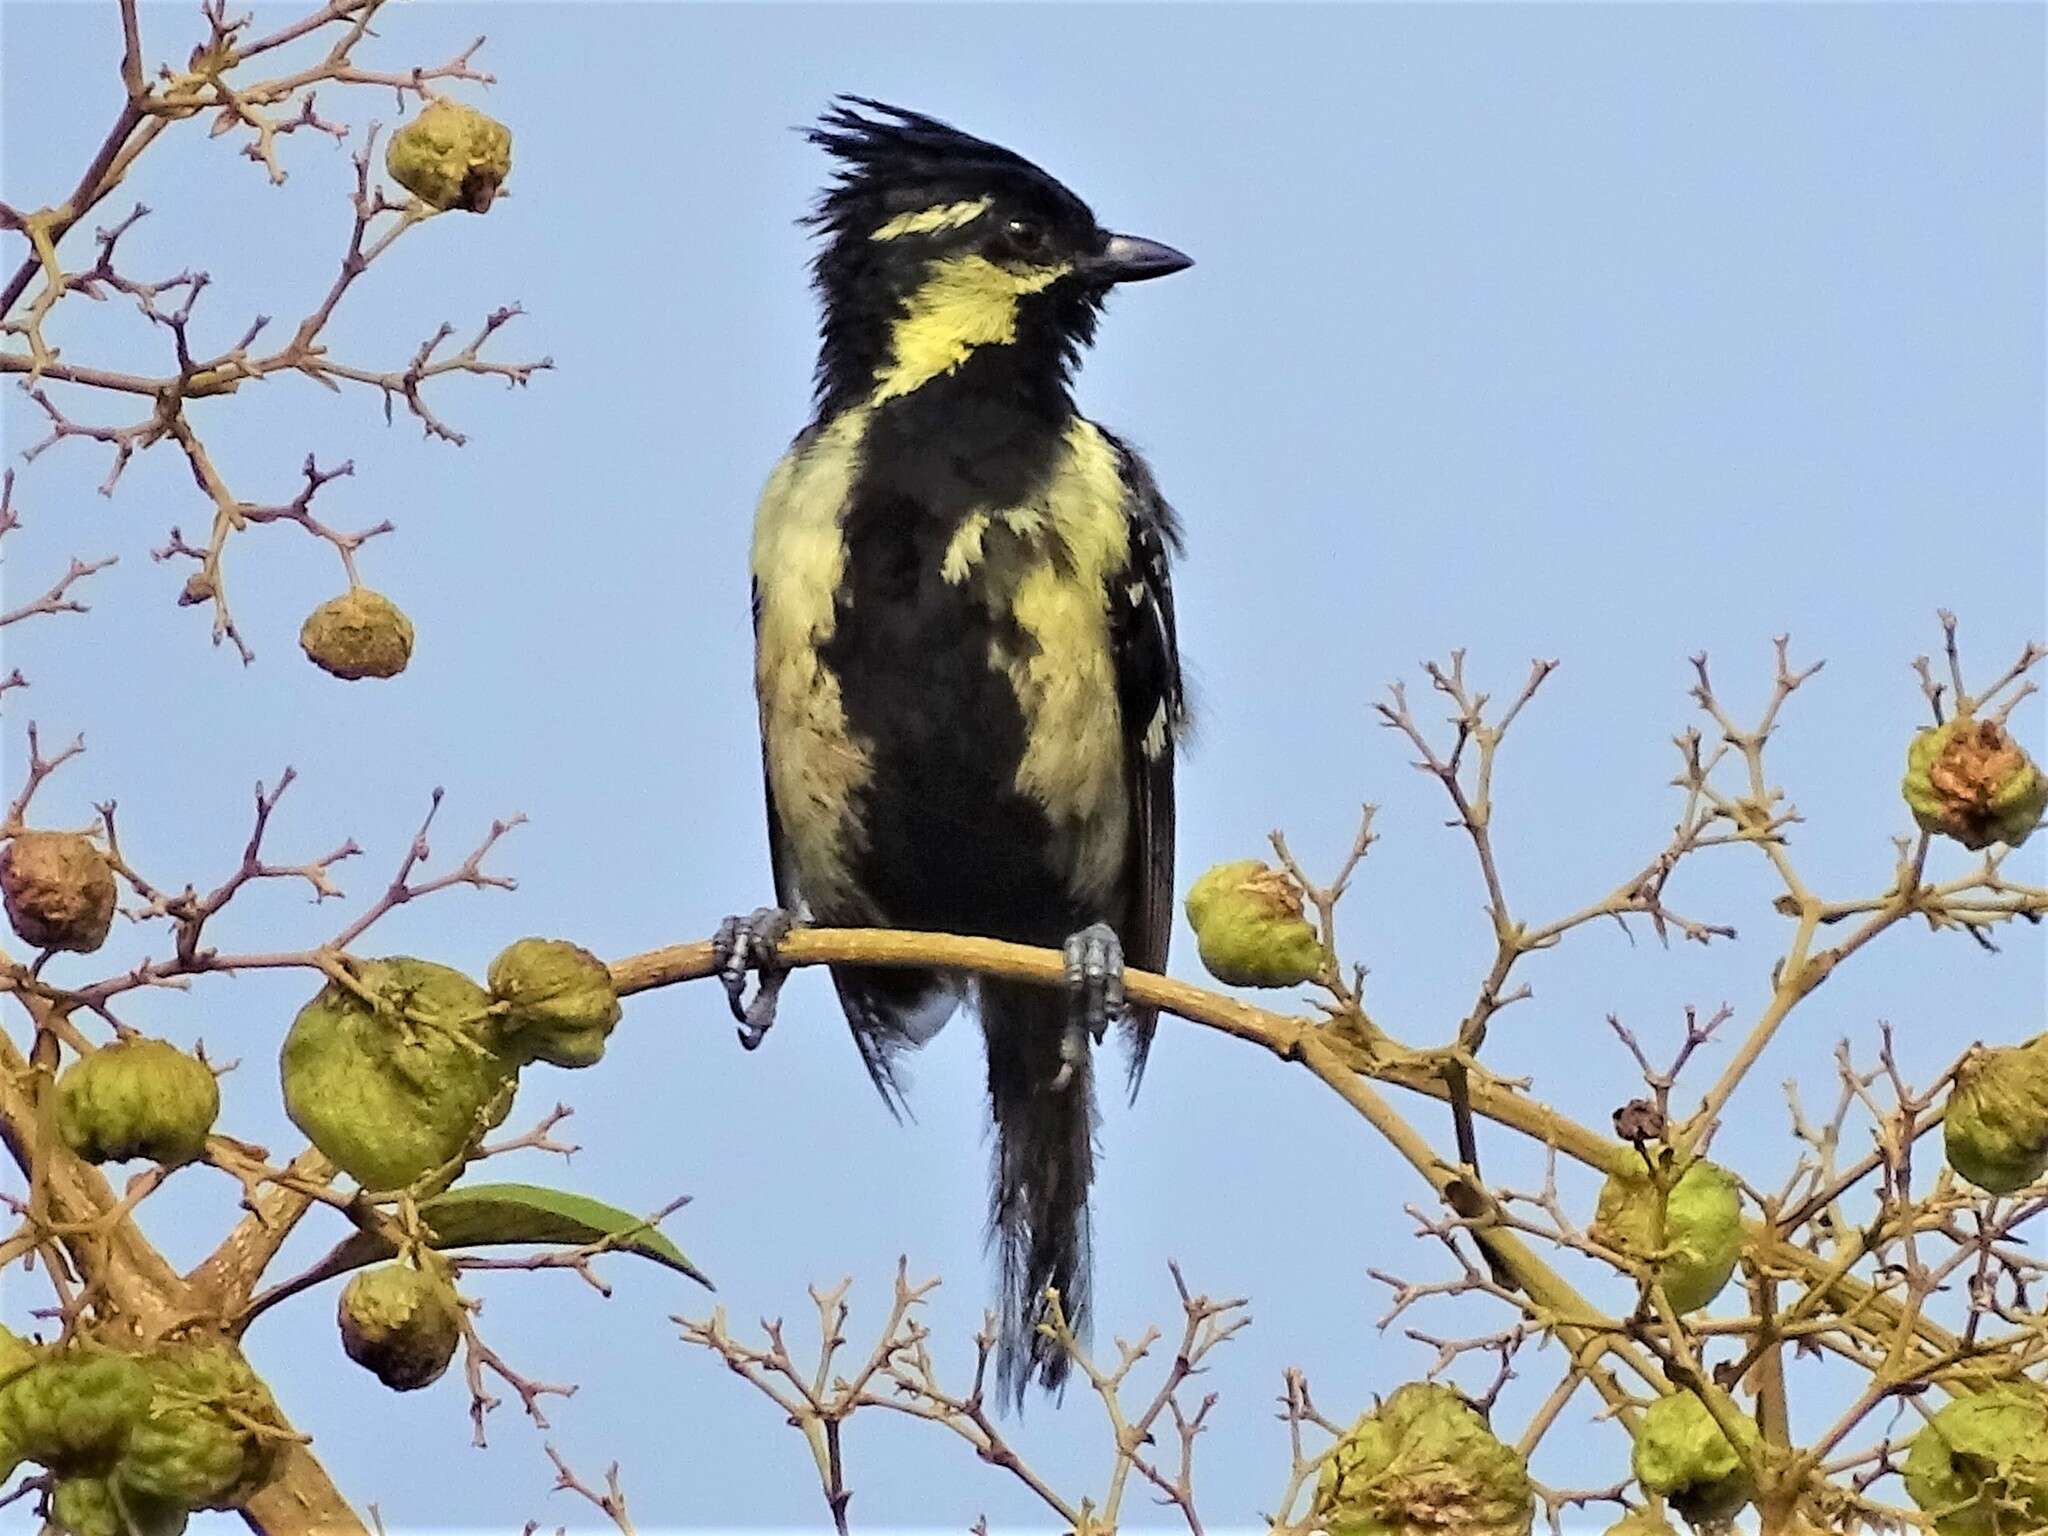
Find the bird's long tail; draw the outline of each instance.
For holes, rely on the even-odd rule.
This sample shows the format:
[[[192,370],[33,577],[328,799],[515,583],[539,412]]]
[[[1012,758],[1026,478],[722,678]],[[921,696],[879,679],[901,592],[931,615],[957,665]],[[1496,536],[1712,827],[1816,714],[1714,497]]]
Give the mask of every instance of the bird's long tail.
[[[995,1132],[989,1234],[999,1253],[1001,1296],[997,1358],[999,1386],[1006,1399],[1019,1403],[1034,1376],[1050,1389],[1063,1383],[1070,1365],[1065,1349],[1039,1331],[1045,1290],[1057,1289],[1066,1319],[1078,1334],[1087,1317],[1091,1268],[1088,1195],[1093,1173],[1095,1112],[1090,1064],[1085,1050],[1064,1083],[1059,1083],[1068,999],[1056,988],[984,979],[980,988],[980,1012],[986,1041],[989,1092]]]

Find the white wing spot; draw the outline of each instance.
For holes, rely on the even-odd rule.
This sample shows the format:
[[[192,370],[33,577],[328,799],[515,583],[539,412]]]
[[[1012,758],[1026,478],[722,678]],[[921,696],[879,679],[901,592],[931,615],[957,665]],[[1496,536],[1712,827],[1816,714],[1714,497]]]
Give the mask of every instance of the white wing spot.
[[[1144,756],[1149,760],[1157,760],[1167,748],[1169,737],[1169,712],[1167,703],[1163,698],[1156,707],[1142,739],[1141,746]]]

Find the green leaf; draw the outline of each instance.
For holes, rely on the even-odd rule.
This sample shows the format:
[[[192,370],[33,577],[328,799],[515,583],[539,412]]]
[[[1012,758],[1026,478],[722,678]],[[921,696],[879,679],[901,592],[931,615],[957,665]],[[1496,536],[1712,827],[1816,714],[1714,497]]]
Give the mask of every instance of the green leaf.
[[[420,1203],[420,1217],[437,1235],[436,1248],[451,1248],[505,1244],[542,1244],[584,1245],[609,1240],[611,1249],[647,1257],[711,1288],[711,1283],[672,1241],[642,1217],[588,1197],[534,1185],[508,1183],[457,1187]]]
[[[535,1185],[507,1183],[456,1187],[419,1203],[419,1216],[435,1234],[434,1248],[444,1250],[486,1246],[543,1244],[581,1246],[609,1240],[611,1249],[647,1257],[712,1289],[712,1282],[686,1257],[676,1244],[637,1215],[587,1197]],[[375,1234],[358,1232],[341,1243],[302,1279],[311,1283],[395,1257],[393,1245]]]

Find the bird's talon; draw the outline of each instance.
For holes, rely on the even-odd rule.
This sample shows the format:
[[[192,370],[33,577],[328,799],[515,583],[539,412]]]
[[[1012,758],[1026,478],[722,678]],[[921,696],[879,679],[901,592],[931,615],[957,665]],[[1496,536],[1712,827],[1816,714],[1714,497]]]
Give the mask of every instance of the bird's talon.
[[[1124,959],[1120,939],[1107,924],[1097,923],[1070,936],[1064,946],[1064,976],[1070,999],[1070,1038],[1062,1044],[1062,1079],[1069,1077],[1078,1053],[1086,1050],[1079,1040],[1082,1028],[1099,1044],[1109,1025],[1122,1015],[1125,1006]]]
[[[744,917],[730,916],[721,923],[713,939],[718,974],[732,1012],[740,1027],[737,1033],[742,1047],[750,1051],[758,1048],[773,1024],[777,1000],[788,971],[777,963],[778,947],[795,925],[791,914],[777,907],[761,907]],[[751,1000],[745,995],[748,971],[758,972],[759,984]]]
[[[1105,979],[1103,991],[1104,1006],[1102,1019],[1095,1029],[1094,1036],[1096,1043],[1100,1045],[1109,1022],[1122,1018],[1126,1004],[1123,970],[1120,963]]]

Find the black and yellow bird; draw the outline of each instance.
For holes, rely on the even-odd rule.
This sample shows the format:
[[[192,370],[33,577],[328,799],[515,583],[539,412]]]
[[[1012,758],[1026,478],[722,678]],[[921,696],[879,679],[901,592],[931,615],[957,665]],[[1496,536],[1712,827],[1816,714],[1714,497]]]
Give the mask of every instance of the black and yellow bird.
[[[1068,385],[1111,286],[1188,267],[1173,248],[1104,230],[1078,196],[1026,159],[922,114],[844,96],[809,134],[838,164],[810,219],[823,241],[813,266],[823,310],[814,417],[772,473],[757,509],[752,558],[758,694],[777,907],[727,922],[719,940],[727,984],[750,1046],[773,1017],[776,946],[791,921],[964,933],[1065,949],[1065,989],[919,970],[835,967],[832,978],[868,1071],[893,1111],[902,1110],[897,1054],[927,1041],[963,1000],[971,1000],[984,1031],[995,1142],[990,1222],[1003,1273],[998,1379],[1017,1398],[1033,1376],[1056,1387],[1068,1361],[1038,1327],[1047,1287],[1077,1321],[1087,1313],[1094,1114],[1090,1042],[1122,1017],[1135,1092],[1156,1018],[1123,1002],[1122,965],[1163,966],[1171,923],[1175,749],[1185,718],[1167,558],[1179,547],[1175,519],[1138,454],[1078,412]],[[762,970],[764,994],[749,1005],[741,992],[749,966]]]

